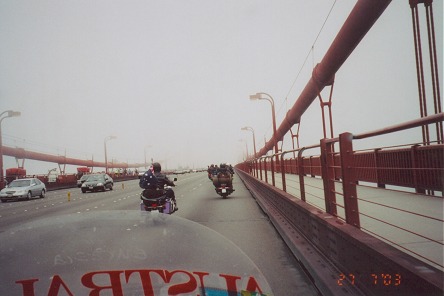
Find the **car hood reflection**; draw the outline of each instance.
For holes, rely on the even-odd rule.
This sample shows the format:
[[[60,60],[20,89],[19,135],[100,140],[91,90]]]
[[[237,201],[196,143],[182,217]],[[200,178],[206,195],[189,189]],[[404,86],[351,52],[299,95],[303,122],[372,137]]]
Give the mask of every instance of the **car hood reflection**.
[[[186,295],[242,295],[271,295],[271,289],[265,278],[256,266],[238,247],[218,233],[200,224],[178,217],[153,212],[127,211],[99,211],[59,216],[43,219],[12,228],[0,234],[0,259],[2,263],[0,274],[0,295],[94,295],[169,295],[182,293]]]

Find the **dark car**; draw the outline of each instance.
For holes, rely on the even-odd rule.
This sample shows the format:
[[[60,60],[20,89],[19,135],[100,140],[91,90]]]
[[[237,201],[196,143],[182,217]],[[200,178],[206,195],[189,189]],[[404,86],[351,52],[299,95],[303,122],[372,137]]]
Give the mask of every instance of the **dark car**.
[[[78,180],[77,181],[77,187],[79,187],[80,188],[82,184],[86,181],[89,176],[90,175],[84,174],[86,175],[82,175],[82,177]]]
[[[90,174],[92,175],[88,175],[88,177],[85,182],[81,185],[81,191],[84,193],[88,191],[105,191],[106,189],[113,190],[113,179],[107,174]]]

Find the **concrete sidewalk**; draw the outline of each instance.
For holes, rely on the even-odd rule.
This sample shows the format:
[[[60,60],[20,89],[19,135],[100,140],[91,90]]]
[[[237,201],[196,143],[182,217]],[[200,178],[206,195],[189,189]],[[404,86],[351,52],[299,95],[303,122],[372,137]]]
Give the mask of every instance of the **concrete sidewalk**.
[[[444,199],[440,197],[435,197],[373,187],[358,185],[357,190],[361,229],[366,232],[423,261],[443,271],[444,259]],[[304,177],[306,202],[325,212],[325,203],[323,185],[323,180],[319,178]],[[293,195],[296,199],[300,199],[300,192],[299,175],[286,174],[286,185],[287,193]],[[344,204],[342,194],[336,194],[338,216],[345,220]],[[275,181],[276,187],[282,190],[282,178],[280,174],[275,174]],[[336,182],[336,192],[342,192],[342,182]],[[268,176],[268,184],[272,184],[271,172]],[[262,179],[265,183],[265,175]]]

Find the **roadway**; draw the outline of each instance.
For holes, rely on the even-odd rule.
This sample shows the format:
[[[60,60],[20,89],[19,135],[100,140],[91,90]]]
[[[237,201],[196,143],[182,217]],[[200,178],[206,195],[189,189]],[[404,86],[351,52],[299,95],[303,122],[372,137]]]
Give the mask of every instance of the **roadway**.
[[[219,233],[237,245],[256,265],[265,277],[270,285],[274,295],[315,295],[319,294],[314,286],[270,222],[267,216],[263,213],[242,182],[235,175],[234,184],[235,192],[225,200],[216,194],[210,181],[205,173],[192,173],[178,176],[175,189],[178,204],[180,209],[174,215],[199,223]],[[4,232],[14,226],[18,226],[24,222],[31,222],[40,218],[66,214],[73,215],[97,211],[120,210],[139,210],[139,195],[141,190],[138,185],[138,179],[115,184],[113,191],[88,193],[82,194],[79,188],[74,188],[47,192],[45,199],[35,199],[28,201],[10,202],[0,204],[0,233]]]

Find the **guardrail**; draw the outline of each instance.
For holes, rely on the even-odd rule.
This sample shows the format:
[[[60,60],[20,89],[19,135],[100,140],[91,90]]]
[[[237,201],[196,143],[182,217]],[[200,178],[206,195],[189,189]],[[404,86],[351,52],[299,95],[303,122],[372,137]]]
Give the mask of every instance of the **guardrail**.
[[[322,139],[318,145],[309,146],[298,149],[278,153],[280,160],[278,164],[274,163],[275,154],[244,162],[240,167],[267,182],[268,178],[263,172],[270,171],[272,180],[276,178],[276,173],[281,173],[284,186],[282,190],[286,190],[285,174],[309,175],[313,177],[327,177],[335,179],[350,179],[357,184],[361,182],[375,183],[379,187],[384,188],[389,185],[411,188],[415,189],[417,193],[424,193],[432,195],[443,194],[444,184],[444,143],[432,143],[428,145],[417,143],[402,146],[380,147],[370,149],[353,151],[353,140],[359,140],[444,121],[444,113],[431,116],[380,130],[358,135],[354,135],[350,133],[343,133],[340,137],[331,139]],[[321,149],[317,154],[304,157],[302,153],[315,148]],[[340,151],[349,150],[349,153],[335,152],[334,145],[339,143]],[[293,154],[293,158],[286,159],[284,158],[289,153]],[[350,168],[344,170],[344,165]]]
[[[315,285],[320,291],[322,295],[416,295],[441,296],[443,292],[443,272],[389,245],[351,225],[342,222],[342,220],[316,208],[305,202],[243,171],[236,170],[238,175],[270,219],[296,258],[306,270]]]
[[[354,150],[353,145],[358,141],[419,127],[444,121],[444,113],[434,115],[380,130],[357,135],[345,132],[335,139],[322,139],[319,144],[249,160],[236,166],[237,168],[275,188],[289,194],[295,201],[310,205],[358,229],[366,232],[425,262],[441,271],[441,280],[443,265],[442,256],[443,244],[442,231],[444,222],[442,213],[444,184],[444,144],[436,142],[432,143],[381,147]],[[426,245],[441,251],[441,256],[432,259],[426,251],[419,252],[415,244],[406,244],[393,239],[393,232]],[[389,198],[375,198],[365,193],[366,188],[380,189],[379,193],[382,197],[385,191],[395,195],[400,192],[405,192],[396,198],[397,202],[389,203]],[[433,202],[422,211],[421,207],[410,208],[405,205],[410,202],[406,194],[419,198],[424,202]],[[367,225],[378,222],[377,231]],[[380,214],[390,212],[392,217],[385,217]],[[405,221],[419,221],[423,228],[414,223]],[[438,231],[426,231],[430,228]]]

